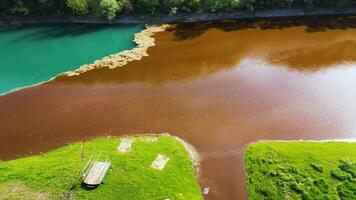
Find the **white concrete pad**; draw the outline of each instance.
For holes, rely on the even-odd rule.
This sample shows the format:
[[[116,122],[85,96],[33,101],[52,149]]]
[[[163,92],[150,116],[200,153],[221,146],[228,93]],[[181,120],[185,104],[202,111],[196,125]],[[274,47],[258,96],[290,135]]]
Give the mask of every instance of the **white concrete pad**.
[[[120,143],[117,149],[119,150],[117,151],[124,153],[130,151],[132,144],[135,140],[135,138],[122,138]]]
[[[170,159],[169,157],[159,154],[158,154],[156,159],[152,162],[151,167],[154,169],[161,170],[159,171],[163,170],[167,163]]]

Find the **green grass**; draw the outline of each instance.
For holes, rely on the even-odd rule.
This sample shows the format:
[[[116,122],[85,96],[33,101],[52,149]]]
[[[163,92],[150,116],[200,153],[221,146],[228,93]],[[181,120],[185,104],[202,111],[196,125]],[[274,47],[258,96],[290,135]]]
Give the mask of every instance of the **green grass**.
[[[197,182],[197,178],[191,161],[187,152],[183,145],[173,137],[164,135],[159,137],[158,141],[152,142],[144,141],[141,136],[133,144],[131,151],[126,153],[121,153],[116,150],[121,138],[102,138],[84,143],[84,161],[81,163],[81,154],[83,147],[83,143],[75,143],[53,151],[43,154],[0,163],[0,199],[35,199],[39,197],[45,197],[45,199],[61,199],[69,197],[75,197],[75,199],[128,199],[132,200],[147,199],[157,200],[162,199],[187,199],[191,200],[198,199],[202,199],[201,191]],[[80,171],[86,163],[92,153],[96,154],[102,151],[107,153],[112,161],[112,166],[106,178],[106,183],[93,190],[88,190],[81,186]],[[164,169],[161,171],[154,170],[150,166],[152,162],[156,157],[158,153],[163,154],[171,158]]]
[[[249,196],[250,200],[271,199],[276,199],[280,200],[287,199],[298,199],[309,200],[327,199],[356,200],[356,143],[338,142],[259,142],[249,145],[245,153],[245,160],[247,175],[247,181]]]

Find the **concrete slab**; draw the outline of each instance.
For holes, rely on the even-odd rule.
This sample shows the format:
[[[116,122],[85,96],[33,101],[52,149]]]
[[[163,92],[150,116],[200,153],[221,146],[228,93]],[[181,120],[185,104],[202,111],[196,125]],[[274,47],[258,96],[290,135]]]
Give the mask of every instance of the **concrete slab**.
[[[164,155],[158,154],[156,159],[152,162],[151,167],[154,169],[161,170],[159,171],[163,170],[167,163],[170,159],[170,158]]]
[[[119,150],[117,151],[124,153],[130,151],[132,144],[135,140],[135,138],[122,138],[120,143],[117,149]]]

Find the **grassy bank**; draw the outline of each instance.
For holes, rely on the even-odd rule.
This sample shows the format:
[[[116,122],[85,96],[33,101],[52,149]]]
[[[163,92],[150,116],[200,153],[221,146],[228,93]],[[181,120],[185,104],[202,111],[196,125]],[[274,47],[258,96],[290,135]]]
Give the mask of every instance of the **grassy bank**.
[[[132,145],[132,149],[128,152],[124,153],[119,152],[117,148],[120,142],[120,138],[103,138],[83,143],[72,144],[67,146],[41,155],[33,156],[5,162],[0,162],[0,199],[60,199],[64,198],[87,199],[182,199],[202,199],[196,175],[193,168],[192,163],[186,150],[182,144],[174,138],[169,136],[160,136],[157,141],[148,140],[143,137],[138,137]],[[91,154],[97,154],[101,151],[107,153],[112,161],[112,166],[106,178],[106,183],[93,190],[88,190],[81,185],[81,170],[84,166],[89,158]],[[163,154],[171,158],[162,171],[155,170],[150,167],[151,163],[156,158],[157,154]]]
[[[248,176],[247,180],[249,195],[250,199],[351,199],[356,199],[356,143],[336,142],[327,142],[323,143],[313,142],[258,142],[250,145],[245,154],[246,169]]]

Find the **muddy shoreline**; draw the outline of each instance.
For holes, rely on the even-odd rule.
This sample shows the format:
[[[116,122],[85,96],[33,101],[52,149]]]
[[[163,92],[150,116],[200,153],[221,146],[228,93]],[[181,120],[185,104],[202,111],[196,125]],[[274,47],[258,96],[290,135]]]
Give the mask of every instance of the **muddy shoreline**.
[[[96,69],[101,69],[103,68],[112,69],[123,66],[130,62],[137,60],[141,60],[143,57],[148,56],[147,50],[155,45],[155,40],[154,35],[159,32],[166,31],[164,30],[170,26],[166,24],[162,24],[160,25],[148,25],[141,31],[135,34],[133,41],[136,45],[134,48],[127,50],[122,51],[106,56],[95,61],[91,63],[85,64],[76,69],[71,71],[67,71],[56,75],[46,81],[43,81],[35,84],[14,89],[6,94],[0,95],[0,97],[20,90],[37,86],[51,81],[57,78],[65,76],[77,76],[83,73]]]
[[[157,17],[128,15],[119,15],[116,19],[112,20],[100,19],[84,17],[59,16],[33,17],[3,17],[0,21],[0,26],[11,26],[33,24],[49,24],[76,23],[99,24],[156,24],[169,23],[192,22],[216,21],[230,19],[253,19],[276,18],[308,17],[313,16],[325,17],[330,16],[351,16],[356,15],[356,8],[342,8],[338,9],[334,8],[304,9],[292,8],[294,9],[276,9],[261,11],[250,12],[248,11],[238,11],[227,13],[195,13],[177,14],[173,16],[167,15],[162,15]]]
[[[148,56],[147,50],[155,45],[155,40],[153,37],[154,34],[164,31],[169,25],[150,25],[145,27],[141,32],[136,33],[134,37],[134,41],[136,45],[133,49],[127,50],[122,51],[105,57],[95,61],[93,64],[86,64],[73,71],[64,72],[62,75],[73,76],[77,76],[83,73],[96,69],[101,69],[103,68],[112,69],[123,66],[130,62],[137,60],[141,60],[143,57]]]

